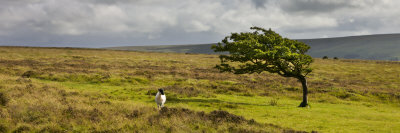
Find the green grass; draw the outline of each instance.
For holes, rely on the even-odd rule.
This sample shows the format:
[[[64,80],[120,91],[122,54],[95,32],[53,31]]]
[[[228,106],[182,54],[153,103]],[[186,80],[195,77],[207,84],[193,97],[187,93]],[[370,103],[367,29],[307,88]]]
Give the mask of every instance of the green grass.
[[[259,122],[266,123],[271,123],[285,127],[297,127],[294,129],[310,131],[314,130],[328,132],[350,132],[354,131],[363,132],[394,132],[400,130],[399,124],[400,112],[398,104],[387,104],[363,102],[345,101],[341,104],[321,103],[312,103],[311,108],[298,108],[299,100],[295,100],[287,98],[279,98],[277,106],[270,105],[269,102],[273,97],[252,96],[252,97],[233,95],[218,95],[213,98],[195,97],[185,98],[181,98],[177,101],[168,102],[168,107],[180,107],[189,108],[194,110],[210,112],[214,110],[227,110],[232,113],[243,116],[248,119],[254,119]],[[124,90],[120,87],[116,87],[97,85],[87,85],[77,84],[73,85],[69,83],[63,83],[64,86],[72,86],[76,89],[83,90],[102,91],[120,98],[126,98],[133,101],[143,102],[145,104],[153,104],[153,95],[149,96],[141,95],[145,92],[114,92],[120,90]]]
[[[400,131],[400,103],[400,66],[398,62],[352,60],[324,60],[316,59],[313,65],[314,71],[308,77],[310,92],[309,96],[311,108],[297,108],[301,101],[301,86],[295,79],[285,78],[269,73],[238,75],[227,73],[219,73],[214,67],[219,61],[216,55],[132,52],[104,50],[43,48],[0,47],[0,85],[0,99],[7,99],[5,104],[0,106],[0,129],[9,131],[26,130],[35,132],[44,131],[95,132],[130,132],[134,131],[149,132],[238,132],[242,131],[253,132],[261,131],[272,132],[280,132],[293,129],[300,131],[343,132],[395,132]],[[250,124],[246,121],[225,121],[219,122],[219,126],[215,128],[214,110],[223,110],[249,120],[253,119],[259,124]],[[178,114],[166,117],[156,110],[154,98],[157,88],[165,88],[167,98],[165,114]],[[187,107],[190,111],[180,110]],[[202,115],[203,110],[207,115]]]

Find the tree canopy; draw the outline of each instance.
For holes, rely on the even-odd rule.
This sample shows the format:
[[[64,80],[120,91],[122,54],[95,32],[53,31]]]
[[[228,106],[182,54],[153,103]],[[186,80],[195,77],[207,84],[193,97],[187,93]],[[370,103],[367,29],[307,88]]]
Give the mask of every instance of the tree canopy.
[[[298,106],[303,107],[308,106],[307,93],[308,95],[307,81],[305,77],[313,70],[309,67],[313,61],[312,57],[305,54],[311,47],[302,42],[295,40],[291,40],[287,38],[284,38],[270,29],[268,30],[258,27],[250,27],[254,32],[231,33],[231,35],[226,37],[218,44],[211,47],[216,52],[227,52],[230,54],[224,54],[220,55],[220,59],[221,63],[215,66],[222,72],[231,72],[236,74],[255,73],[260,73],[265,71],[272,73],[276,73],[284,77],[293,77],[298,79],[302,83],[303,89],[303,102]]]
[[[215,66],[222,71],[232,72],[236,74],[253,73],[259,73],[266,71],[273,73],[277,73],[282,76],[286,77],[305,78],[312,70],[309,65],[313,62],[312,57],[305,54],[310,48],[309,46],[302,42],[295,40],[291,40],[287,38],[284,38],[270,29],[268,30],[258,27],[253,27],[249,28],[256,31],[252,32],[231,33],[231,36],[226,37],[219,43],[211,48],[216,52],[229,52],[229,55],[220,55],[221,64]],[[239,66],[234,66],[228,62],[240,62]]]

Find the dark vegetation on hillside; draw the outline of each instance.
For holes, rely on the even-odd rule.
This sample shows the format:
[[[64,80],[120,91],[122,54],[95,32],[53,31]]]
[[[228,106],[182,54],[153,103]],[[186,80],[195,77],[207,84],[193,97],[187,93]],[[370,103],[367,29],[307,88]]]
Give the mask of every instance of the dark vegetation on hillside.
[[[399,61],[400,59],[400,39],[400,34],[384,34],[380,35],[375,35],[355,36],[332,38],[308,39],[298,39],[301,41],[311,46],[311,48],[307,54],[311,55],[312,57],[319,58],[324,57],[322,56],[336,57],[348,59],[361,59],[378,60],[382,60]],[[162,52],[192,53],[215,54],[210,48],[213,44],[198,44],[194,45],[178,45],[156,46],[136,46],[114,47],[108,48],[106,49],[123,50],[143,51]]]
[[[360,59],[379,60],[383,60],[400,61],[400,53],[397,51],[400,51],[400,34],[379,34],[377,35],[351,36],[347,37],[328,38],[312,39],[301,39],[300,41],[304,42],[311,46],[309,54],[314,57],[321,57],[326,55],[330,57],[336,57],[348,59]]]

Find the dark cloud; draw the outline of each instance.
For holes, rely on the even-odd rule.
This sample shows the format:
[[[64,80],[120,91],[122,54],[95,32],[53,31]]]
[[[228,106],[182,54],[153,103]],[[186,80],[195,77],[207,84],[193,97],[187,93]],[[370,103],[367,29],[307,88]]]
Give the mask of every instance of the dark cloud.
[[[256,8],[265,8],[265,4],[267,3],[267,0],[252,0],[253,3]]]
[[[335,10],[339,10],[343,8],[354,8],[356,7],[349,2],[350,1],[334,0],[284,0],[282,1],[281,2],[281,6],[282,10],[289,12],[299,12],[316,13],[327,12],[331,12]]]

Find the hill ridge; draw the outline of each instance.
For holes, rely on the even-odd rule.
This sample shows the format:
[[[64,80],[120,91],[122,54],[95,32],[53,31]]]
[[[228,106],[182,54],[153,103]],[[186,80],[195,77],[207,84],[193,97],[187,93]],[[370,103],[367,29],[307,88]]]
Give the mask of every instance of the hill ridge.
[[[318,58],[325,56],[331,57],[336,57],[350,59],[359,59],[380,60],[384,60],[399,61],[400,57],[400,33],[393,33],[389,34],[376,34],[370,35],[350,36],[327,38],[301,39],[295,39],[305,43],[311,46],[311,50],[307,53],[313,57]],[[113,47],[109,47],[105,49],[122,50],[142,51],[159,52],[172,52],[183,53],[206,54],[217,54],[210,48],[214,43],[208,44],[200,44],[166,45],[144,46],[133,46]]]

